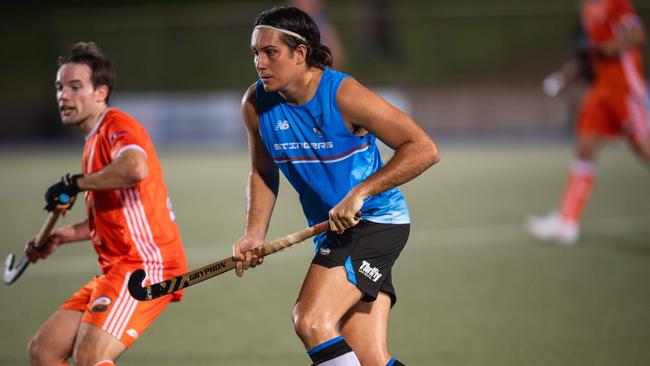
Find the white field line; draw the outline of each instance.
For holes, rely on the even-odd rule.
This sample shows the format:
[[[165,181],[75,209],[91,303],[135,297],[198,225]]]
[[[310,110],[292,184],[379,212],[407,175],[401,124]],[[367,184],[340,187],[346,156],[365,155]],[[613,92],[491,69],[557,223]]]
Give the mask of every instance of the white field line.
[[[426,250],[437,247],[446,246],[473,246],[498,245],[519,240],[524,241],[531,240],[524,228],[524,219],[519,223],[501,224],[438,228],[434,227],[424,228],[420,226],[412,231],[409,242],[407,246],[409,250]],[[86,273],[90,275],[99,273],[95,255],[59,256],[55,253],[50,259],[30,266],[24,276],[35,277],[43,277]],[[583,223],[583,229],[595,234],[624,236],[627,231],[645,227],[650,223],[650,216],[631,216],[627,217],[591,218]],[[231,243],[201,243],[186,247],[190,269],[205,265],[226,257],[231,251]],[[303,243],[272,256],[272,262],[303,256],[311,258],[313,251],[312,241],[308,240]]]

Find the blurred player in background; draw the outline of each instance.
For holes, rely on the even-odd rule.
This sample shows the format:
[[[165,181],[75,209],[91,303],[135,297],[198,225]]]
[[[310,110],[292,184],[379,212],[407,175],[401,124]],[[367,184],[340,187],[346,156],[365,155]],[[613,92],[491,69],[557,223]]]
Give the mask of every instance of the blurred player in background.
[[[581,24],[577,29],[577,46],[576,55],[561,65],[562,66],[544,79],[542,87],[545,94],[550,97],[555,97],[567,88],[574,84],[584,81],[591,83],[593,80],[593,70],[591,56],[591,45],[587,36]]]
[[[130,273],[137,268],[145,268],[151,283],[186,272],[186,261],[180,235],[174,220],[161,169],[154,147],[146,131],[136,120],[118,109],[108,107],[108,103],[114,80],[114,74],[110,59],[93,43],[79,42],[58,59],[58,71],[56,77],[56,94],[59,111],[63,124],[77,127],[86,136],[82,160],[82,174],[67,175],[48,189],[45,196],[48,210],[52,210],[59,203],[58,198],[62,193],[74,197],[82,191],[89,216],[85,221],[53,230],[44,247],[35,250],[33,238],[27,245],[26,253],[31,262],[47,258],[59,245],[91,239],[103,274],[92,279],[62,305],[39,329],[29,343],[28,354],[32,365],[67,365],[66,360],[71,358],[75,365],[114,365],[114,361],[141,335],[171,301],[179,301],[182,295],[177,293],[149,302],[137,302],[128,293],[127,284]]]
[[[601,145],[608,140],[623,135],[644,163],[650,168],[650,118],[648,108],[648,95],[641,68],[641,55],[638,47],[646,41],[646,34],[643,26],[628,0],[582,0],[581,12],[583,25],[591,45],[590,55],[594,73],[593,83],[584,102],[579,116],[576,155],[570,171],[568,182],[558,211],[543,217],[533,217],[528,220],[527,227],[532,235],[543,240],[554,240],[566,244],[574,244],[579,236],[579,221],[582,211],[590,196],[596,173],[596,156]]]
[[[325,5],[323,0],[291,0],[288,5],[296,7],[306,12],[314,21],[318,26],[321,36],[321,42],[329,48],[332,55],[333,62],[332,67],[338,70],[342,69],[346,62],[346,53],[339,35],[336,29],[327,18],[325,14],[324,7]]]
[[[397,300],[391,277],[391,268],[405,245],[409,234],[410,220],[404,197],[396,187],[416,177],[439,160],[436,146],[411,118],[345,74],[329,69],[332,61],[330,50],[321,43],[317,25],[305,12],[293,7],[279,7],[259,14],[250,40],[255,66],[260,79],[247,90],[242,102],[242,113],[248,136],[251,164],[248,186],[245,233],[233,247],[234,255],[241,260],[236,271],[238,276],[263,261],[249,251],[263,243],[277,196],[280,169],[299,194],[303,210],[310,225],[329,220],[331,232],[315,237],[316,252],[293,310],[294,327],[314,365],[402,365],[390,356],[387,347],[388,312]],[[376,137],[395,150],[393,157],[383,166],[376,142]]]

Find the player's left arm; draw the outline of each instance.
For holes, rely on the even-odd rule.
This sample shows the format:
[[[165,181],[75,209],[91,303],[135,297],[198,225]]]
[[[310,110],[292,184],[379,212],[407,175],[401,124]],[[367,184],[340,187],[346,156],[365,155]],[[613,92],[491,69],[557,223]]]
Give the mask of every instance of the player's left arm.
[[[438,150],[435,144],[429,136],[406,114],[363,86],[353,78],[344,78],[337,94],[337,103],[342,116],[347,125],[355,129],[364,129],[372,133],[380,140],[394,150],[394,155],[381,169],[357,185],[347,194],[345,198],[330,211],[330,222],[332,229],[340,232],[357,223],[358,219],[355,215],[361,208],[365,199],[405,183],[418,176],[440,159]]]

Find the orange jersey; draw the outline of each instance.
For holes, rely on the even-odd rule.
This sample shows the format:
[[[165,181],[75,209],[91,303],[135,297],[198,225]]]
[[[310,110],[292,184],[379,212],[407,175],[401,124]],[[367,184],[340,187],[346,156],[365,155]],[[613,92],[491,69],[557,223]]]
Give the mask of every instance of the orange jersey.
[[[609,58],[594,53],[593,60],[595,79],[594,87],[595,91],[605,94],[618,93],[632,93],[643,97],[647,95],[642,73],[642,64],[639,50],[635,48],[626,50],[618,55]],[[597,47],[618,38],[625,29],[639,24],[640,20],[628,0],[593,0],[584,2],[581,10],[583,25],[592,44]]]
[[[101,191],[85,191],[85,196],[92,242],[99,257],[99,264],[105,274],[117,265],[130,265],[137,264],[144,268],[152,284],[188,271],[180,234],[175,221],[160,165],[152,142],[146,130],[132,117],[112,107],[105,114],[99,123],[87,136],[83,153],[82,172],[86,174],[97,172],[109,164],[123,152],[132,149],[139,150],[146,154],[148,165],[148,177],[130,188]]]

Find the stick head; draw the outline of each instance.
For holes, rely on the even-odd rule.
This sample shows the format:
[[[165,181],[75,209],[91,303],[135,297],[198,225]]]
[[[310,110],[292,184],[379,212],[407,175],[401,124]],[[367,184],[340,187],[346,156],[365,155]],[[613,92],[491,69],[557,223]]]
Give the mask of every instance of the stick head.
[[[15,268],[14,266],[15,256],[12,252],[5,258],[3,279],[6,284],[11,284],[17,280],[27,267],[30,262],[24,256]]]
[[[13,268],[15,257],[14,253],[10,253],[6,258],[5,260],[4,267],[4,279],[5,283],[9,284],[10,282]]]
[[[129,279],[128,286],[128,290],[132,297],[139,301],[151,300],[153,298],[150,286],[144,287],[142,285],[144,280],[146,276],[146,272],[142,269],[138,269],[132,273]]]

